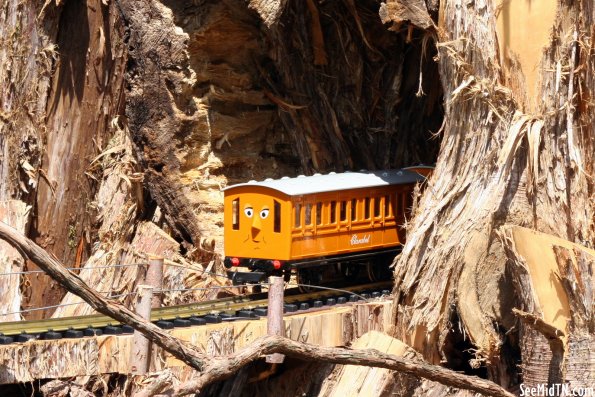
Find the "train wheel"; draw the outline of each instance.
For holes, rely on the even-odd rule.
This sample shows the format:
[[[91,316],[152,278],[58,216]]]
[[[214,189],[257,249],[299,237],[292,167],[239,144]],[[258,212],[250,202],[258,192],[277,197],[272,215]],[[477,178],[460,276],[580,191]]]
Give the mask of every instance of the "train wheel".
[[[367,271],[368,279],[373,282],[384,281],[391,279],[391,273],[390,269],[387,264],[381,262],[381,263],[368,262],[366,266]]]
[[[337,266],[337,270],[345,280],[351,281],[355,279],[358,275],[361,267],[356,264],[347,262],[343,262],[345,263],[339,263],[335,266]]]
[[[317,290],[314,286],[319,285],[321,280],[320,277],[320,272],[318,272],[314,269],[302,269],[297,271],[296,278],[298,284],[298,288],[301,293],[309,293],[313,292]]]

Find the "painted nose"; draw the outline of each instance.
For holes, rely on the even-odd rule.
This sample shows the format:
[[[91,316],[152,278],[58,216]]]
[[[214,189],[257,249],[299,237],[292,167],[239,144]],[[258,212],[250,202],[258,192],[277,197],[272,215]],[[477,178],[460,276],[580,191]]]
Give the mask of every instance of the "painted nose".
[[[259,233],[262,227],[260,217],[256,216],[253,218],[252,227],[252,233],[255,235]]]

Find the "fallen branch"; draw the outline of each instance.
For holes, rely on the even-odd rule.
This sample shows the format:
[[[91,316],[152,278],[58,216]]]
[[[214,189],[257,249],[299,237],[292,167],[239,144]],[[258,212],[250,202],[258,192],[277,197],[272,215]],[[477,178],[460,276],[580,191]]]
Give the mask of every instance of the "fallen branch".
[[[170,335],[151,323],[145,320],[119,303],[110,299],[106,299],[89,286],[76,275],[65,268],[60,262],[53,258],[43,249],[23,235],[3,222],[0,222],[0,238],[4,239],[14,247],[25,257],[33,262],[67,290],[79,296],[97,311],[130,326],[144,334],[148,339],[188,365],[201,372],[207,360],[205,355],[186,346],[184,342]]]
[[[197,378],[183,384],[173,390],[174,396],[183,396],[198,392],[207,385],[231,377],[241,368],[265,355],[277,353],[302,360],[345,365],[357,365],[384,368],[407,374],[419,378],[423,378],[456,388],[470,390],[487,396],[512,397],[514,396],[498,385],[490,381],[476,377],[462,374],[442,367],[412,360],[390,354],[383,353],[373,349],[357,349],[324,347],[295,341],[279,336],[266,336],[257,340],[247,348],[223,358],[214,358],[206,365],[203,373]],[[136,397],[148,395],[143,393]]]

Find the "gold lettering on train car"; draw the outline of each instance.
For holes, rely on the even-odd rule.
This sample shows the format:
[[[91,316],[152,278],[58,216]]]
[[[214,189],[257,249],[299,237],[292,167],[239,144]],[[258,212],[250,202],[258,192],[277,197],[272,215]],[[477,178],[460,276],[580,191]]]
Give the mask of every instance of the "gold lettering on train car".
[[[371,235],[370,234],[366,234],[361,238],[359,238],[357,234],[353,234],[351,240],[350,239],[350,244],[353,245],[366,244],[370,242]]]

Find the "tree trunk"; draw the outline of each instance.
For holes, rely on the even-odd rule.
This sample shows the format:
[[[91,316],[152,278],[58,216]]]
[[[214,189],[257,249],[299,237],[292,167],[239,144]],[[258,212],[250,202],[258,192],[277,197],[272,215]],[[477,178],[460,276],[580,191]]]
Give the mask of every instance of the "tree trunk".
[[[497,21],[504,19],[503,25],[510,27],[532,22],[530,12],[513,14],[497,8],[491,1],[441,1],[438,28],[439,72],[443,87],[446,108],[442,142],[435,170],[420,201],[414,218],[408,230],[408,239],[395,267],[395,335],[406,341],[434,363],[443,362],[452,368],[470,373],[486,373],[489,378],[508,388],[518,383],[518,326],[511,309],[520,302],[513,294],[515,283],[506,267],[507,257],[495,232],[504,224],[528,226],[590,247],[595,243],[593,181],[594,155],[591,95],[593,90],[594,67],[591,47],[593,10],[589,2],[539,2],[534,12],[552,16],[538,21],[546,28],[531,28],[531,44],[540,56],[532,59],[514,51],[520,43],[507,30],[497,31]]]
[[[0,35],[3,39],[0,51],[0,202],[19,200],[32,207],[38,184],[38,175],[36,171],[41,163],[41,154],[43,149],[42,132],[45,122],[45,111],[52,67],[56,57],[55,46],[55,27],[51,25],[47,30],[38,24],[36,19],[41,9],[34,3],[20,3],[12,1],[3,1],[0,6]],[[20,307],[21,298],[10,294],[0,297],[4,307],[13,305],[13,299],[17,299]],[[30,225],[32,211],[23,214],[18,226]],[[1,261],[10,261],[10,255]],[[18,287],[12,286],[19,293]]]
[[[57,30],[55,45],[59,54],[51,74],[51,85],[47,94],[43,134],[41,138],[44,142],[41,161],[38,167],[38,188],[36,193],[32,226],[29,234],[39,244],[50,251],[63,262],[73,267],[80,267],[90,255],[91,247],[96,240],[96,211],[92,204],[97,191],[100,174],[90,168],[91,161],[108,146],[113,133],[112,120],[122,107],[122,93],[126,60],[125,48],[121,38],[121,24],[115,11],[98,0],[85,2],[64,2],[56,18],[48,18],[48,23],[55,23]],[[58,303],[65,291],[52,283],[43,275],[28,276],[30,284],[41,286],[33,289],[28,301],[33,305]],[[33,318],[47,315],[41,311]]]
[[[595,343],[593,300],[593,270],[595,266],[595,251],[567,241],[527,229],[507,226],[499,230],[499,236],[510,259],[509,266],[509,273],[515,284],[515,293],[522,310],[513,309],[514,314],[522,320],[519,335],[519,342],[523,371],[523,383],[527,386],[567,384],[571,387],[585,387],[595,382],[595,371],[592,367],[593,354],[590,347]]]

